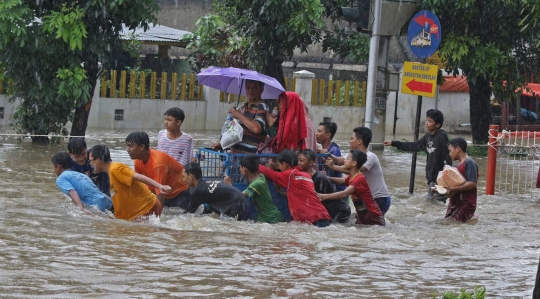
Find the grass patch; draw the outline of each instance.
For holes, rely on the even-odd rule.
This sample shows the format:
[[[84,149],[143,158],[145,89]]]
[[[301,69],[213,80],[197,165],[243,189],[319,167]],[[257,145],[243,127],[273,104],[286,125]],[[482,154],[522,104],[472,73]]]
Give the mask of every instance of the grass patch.
[[[432,297],[436,299],[440,298],[445,299],[484,299],[486,291],[485,287],[481,286],[475,286],[474,291],[468,291],[463,288],[464,289],[461,289],[459,293],[449,292],[445,292],[441,294],[437,294]]]
[[[488,149],[490,147],[483,145],[475,145],[469,144],[467,147],[467,153],[469,156],[476,157],[487,157]]]

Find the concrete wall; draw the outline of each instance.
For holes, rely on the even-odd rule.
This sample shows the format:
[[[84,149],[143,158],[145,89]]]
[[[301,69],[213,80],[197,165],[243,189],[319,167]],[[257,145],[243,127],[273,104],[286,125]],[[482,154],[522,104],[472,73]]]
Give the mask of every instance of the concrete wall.
[[[18,102],[12,103],[9,102],[7,96],[3,94],[0,94],[0,108],[3,107],[4,109],[4,113],[3,118],[0,118],[0,127],[3,127],[11,125],[10,124],[13,120],[13,115],[15,111],[16,107],[20,104]]]
[[[434,98],[423,97],[421,114],[420,133],[425,132],[424,125],[426,111],[430,109],[438,109],[444,114],[445,118],[444,123],[442,128],[448,132],[453,133],[458,133],[467,131],[469,127],[459,127],[459,124],[470,123],[470,116],[469,93],[438,93],[438,99]],[[416,114],[418,96],[406,94],[399,92],[398,97],[398,102],[397,117],[399,118],[396,123],[396,135],[410,135],[414,133],[414,126]],[[391,136],[393,132],[393,127],[395,110],[396,96],[396,92],[391,92],[388,97],[386,115],[386,124],[385,131],[387,135]]]
[[[163,100],[107,98],[100,98],[92,104],[91,113],[88,125],[89,128],[120,129],[153,129],[164,128],[164,118],[163,113],[168,109],[172,107],[179,107],[185,112],[186,116],[182,129],[185,130],[205,130],[205,124],[207,103],[203,101],[185,101]],[[124,121],[119,121],[115,120],[115,109],[124,109]]]
[[[168,108],[176,106],[181,108],[187,116],[181,128],[186,131],[197,130],[212,130],[217,131],[221,130],[229,108],[236,103],[219,102],[219,91],[205,86],[203,91],[204,101],[151,100],[147,99],[105,98],[98,97],[100,87],[98,83],[89,116],[88,128],[117,129],[159,129],[164,127],[164,118],[163,114]],[[364,107],[331,107],[314,105],[310,105],[311,93],[311,78],[315,74],[307,72],[307,77],[297,77],[296,89],[302,98],[306,100],[309,111],[309,115],[315,126],[329,115],[338,126],[340,132],[352,132],[353,128],[362,125],[364,117]],[[4,95],[0,95],[0,107],[4,107],[5,111],[4,120],[0,120],[0,126],[7,126],[13,118],[13,111],[16,104],[7,103],[7,99]],[[116,109],[124,109],[124,121],[118,121],[114,119]],[[380,119],[381,124],[384,124],[384,115],[375,113]],[[69,123],[66,128],[71,128]]]
[[[186,118],[182,127],[185,131],[198,130],[210,130],[217,131],[221,130],[227,111],[234,103],[219,102],[219,91],[204,86],[204,101],[186,101],[135,99],[100,98],[96,92],[89,117],[88,128],[118,129],[159,129],[164,127],[163,123],[164,119],[163,113],[170,107],[177,106],[184,110]],[[313,105],[309,102],[311,98],[311,81],[315,74],[305,71],[295,72],[296,82],[296,92],[305,100],[309,110],[309,115],[315,126],[328,116],[337,124],[339,133],[345,133],[352,132],[353,128],[364,124],[365,107],[332,107]],[[429,109],[436,108],[442,111],[445,116],[444,129],[452,133],[466,131],[467,127],[462,129],[458,124],[469,123],[469,93],[440,93],[437,99],[424,97],[421,118],[421,132],[424,132],[425,112]],[[413,135],[416,110],[417,96],[404,94],[400,92],[398,100],[398,120],[396,124],[396,135]],[[373,143],[379,143],[392,135],[396,93],[389,93],[386,110],[374,110],[375,122],[373,126]],[[0,107],[4,107],[4,119],[0,119],[0,126],[8,126],[12,120],[14,110],[18,103],[9,103],[5,95],[0,95]],[[115,109],[124,109],[124,121],[118,121],[114,120]],[[99,84],[95,89],[99,91]]]

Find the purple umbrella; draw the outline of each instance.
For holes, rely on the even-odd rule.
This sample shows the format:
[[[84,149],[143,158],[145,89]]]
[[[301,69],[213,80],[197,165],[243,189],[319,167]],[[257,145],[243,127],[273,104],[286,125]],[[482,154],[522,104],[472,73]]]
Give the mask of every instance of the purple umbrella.
[[[210,68],[197,74],[197,79],[200,84],[211,87],[230,94],[242,95],[246,96],[245,86],[244,81],[247,79],[257,81],[264,83],[264,90],[261,96],[262,99],[277,99],[281,93],[285,92],[285,90],[277,80],[271,77],[259,73],[255,71],[238,68],[228,67],[229,68],[211,67]]]

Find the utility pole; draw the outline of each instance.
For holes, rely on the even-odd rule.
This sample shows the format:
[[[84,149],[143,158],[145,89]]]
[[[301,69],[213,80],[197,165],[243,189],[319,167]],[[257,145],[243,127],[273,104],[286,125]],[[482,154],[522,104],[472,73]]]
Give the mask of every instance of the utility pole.
[[[370,40],[370,46],[368,68],[367,88],[366,95],[365,127],[366,127],[372,130],[375,97],[376,93],[378,63],[379,45],[380,29],[380,24],[382,5],[382,0],[374,0],[373,5],[373,23],[372,32]]]

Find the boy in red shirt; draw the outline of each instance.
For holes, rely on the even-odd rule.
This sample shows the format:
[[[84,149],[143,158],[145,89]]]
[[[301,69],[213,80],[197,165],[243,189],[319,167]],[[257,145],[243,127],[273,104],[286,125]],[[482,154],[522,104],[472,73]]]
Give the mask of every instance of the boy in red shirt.
[[[468,181],[464,184],[456,187],[447,188],[447,193],[446,195],[450,200],[445,218],[451,218],[457,221],[465,222],[473,217],[477,206],[477,193],[478,167],[474,160],[468,157],[467,150],[467,142],[462,137],[458,137],[451,140],[448,145],[449,154],[453,161],[457,161],[460,163],[455,167],[463,176]]]
[[[328,178],[338,184],[343,184],[347,186],[345,190],[339,192],[328,194],[318,194],[321,201],[328,200],[338,200],[350,195],[357,211],[357,220],[356,224],[373,225],[385,226],[385,220],[383,214],[374,199],[366,179],[360,169],[367,160],[367,154],[359,150],[351,150],[351,151],[342,167],[351,174],[346,178]]]
[[[278,167],[282,172],[275,171],[259,164],[259,171],[268,179],[287,190],[288,206],[292,219],[301,222],[308,222],[319,227],[325,227],[329,225],[332,219],[324,206],[319,200],[315,191],[315,187],[311,177],[308,173],[303,172],[298,165],[298,161],[297,152],[290,150],[283,150],[277,155]]]

